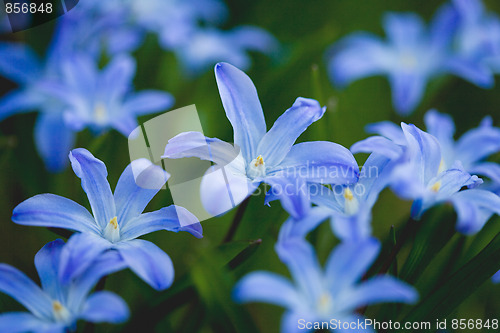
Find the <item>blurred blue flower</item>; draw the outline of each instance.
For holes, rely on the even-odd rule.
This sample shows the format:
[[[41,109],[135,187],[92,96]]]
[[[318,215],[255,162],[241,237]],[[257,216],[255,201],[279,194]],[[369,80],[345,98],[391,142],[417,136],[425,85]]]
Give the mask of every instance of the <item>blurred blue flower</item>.
[[[379,37],[365,33],[356,33],[340,41],[333,49],[333,55],[329,62],[329,73],[333,82],[340,87],[347,85],[353,81],[366,77],[376,75],[387,75],[392,91],[392,99],[394,107],[399,114],[406,115],[412,112],[421,100],[428,81],[434,77],[447,72],[447,61],[450,56],[450,44],[456,24],[456,13],[446,5],[437,12],[428,31],[420,17],[412,13],[398,14],[392,13],[385,15],[383,24],[388,40],[383,42]]]
[[[435,205],[444,202],[452,202],[458,215],[457,228],[461,233],[470,234],[478,232],[494,213],[500,214],[500,197],[489,191],[481,189],[473,189],[483,182],[480,178],[467,172],[463,167],[460,160],[456,160],[449,166],[445,160],[438,139],[432,135],[422,131],[415,126],[402,123],[402,137],[395,128],[384,123],[382,127],[378,125],[378,132],[384,132],[385,137],[373,137],[354,144],[351,150],[355,152],[376,152],[397,160],[398,164],[391,174],[390,184],[394,192],[404,199],[414,200],[411,214],[413,218],[419,219],[426,210]],[[489,145],[484,136],[481,140],[476,141],[476,145]],[[465,186],[470,189],[462,190]],[[448,131],[441,128],[442,132]]]
[[[102,256],[98,262],[94,263],[83,273],[64,283],[59,278],[62,266],[62,259],[68,249],[62,240],[56,240],[45,245],[35,256],[35,265],[41,282],[42,288],[37,285],[22,272],[7,264],[0,264],[0,292],[6,293],[24,306],[30,312],[7,312],[0,314],[0,332],[63,332],[76,329],[76,320],[84,320],[96,323],[105,322],[118,324],[127,321],[129,314],[128,307],[120,297],[113,293],[106,291],[100,291],[89,295],[90,291],[100,278],[116,271],[121,270],[124,266],[117,253],[109,252]]]
[[[304,213],[304,204],[309,205],[305,191],[300,189],[301,180],[326,183],[343,184],[357,182],[358,166],[352,154],[345,148],[337,144],[323,141],[294,144],[296,140],[307,127],[321,117],[325,111],[314,99],[298,98],[289,110],[277,119],[272,128],[266,133],[264,114],[254,85],[247,75],[235,67],[226,63],[218,63],[215,68],[216,79],[224,108],[227,116],[233,126],[235,146],[217,139],[207,138],[200,132],[184,132],[170,139],[165,149],[165,158],[196,157],[214,162],[218,168],[223,168],[229,172],[224,175],[209,169],[203,178],[201,186],[201,198],[205,208],[210,214],[217,215],[223,213],[242,201],[256,189],[261,182],[266,182],[276,189],[276,195],[290,214],[299,217]],[[222,200],[227,196],[228,186],[232,195],[231,200]]]
[[[53,227],[73,230],[78,232],[70,238],[66,247],[71,249],[70,255],[61,259],[75,265],[68,264],[66,270],[60,272],[60,278],[66,280],[86,270],[92,262],[108,249],[116,250],[129,268],[154,288],[158,290],[165,289],[171,285],[174,275],[173,265],[168,255],[151,242],[136,238],[157,230],[186,231],[199,238],[202,238],[202,230],[197,218],[184,208],[174,205],[149,213],[141,214],[149,202],[166,182],[168,175],[160,168],[143,159],[132,162],[122,174],[113,195],[107,180],[107,171],[103,162],[97,159],[87,150],[80,148],[70,152],[70,159],[74,172],[82,181],[82,186],[88,197],[93,215],[87,209],[73,201],[53,194],[43,194],[35,196],[22,202],[14,209],[12,219],[15,223],[23,225]]]
[[[315,205],[305,217],[298,220],[291,217],[284,223],[280,230],[280,240],[295,238],[303,238],[319,224],[327,218],[330,218],[332,229],[337,236],[344,241],[360,241],[371,236],[371,212],[380,192],[389,184],[392,169],[395,164],[387,157],[377,154],[371,154],[366,161],[360,173],[359,181],[354,184],[345,186],[339,185],[329,188],[319,184],[310,183],[308,187],[310,200]]]
[[[233,298],[238,302],[263,302],[281,306],[287,309],[281,321],[281,332],[286,333],[311,331],[300,327],[299,319],[309,322],[321,322],[335,319],[345,322],[355,322],[359,319],[363,320],[362,316],[356,313],[356,309],[374,304],[385,302],[392,302],[413,303],[418,299],[418,295],[414,288],[390,276],[377,276],[360,283],[359,282],[377,256],[380,250],[380,245],[377,240],[370,238],[362,242],[352,242],[339,244],[332,252],[327,260],[325,269],[321,268],[313,248],[307,242],[296,240],[278,244],[276,248],[281,260],[286,264],[293,278],[293,283],[283,277],[270,272],[261,271],[253,272],[244,277],[236,286],[233,292]],[[362,331],[373,332],[369,327]]]
[[[455,37],[455,44],[453,65],[465,78],[481,87],[488,88],[493,86],[494,82],[493,73],[500,73],[500,18],[492,12],[486,11],[483,4],[480,0],[452,0],[453,7],[456,11],[458,15],[458,28]]]
[[[116,129],[127,136],[137,125],[136,116],[163,110],[173,105],[173,99],[170,94],[158,91],[142,91],[134,94],[130,91],[135,68],[135,63],[132,58],[125,56],[115,57],[102,72],[98,70],[94,59],[89,55],[75,55],[63,54],[54,48],[48,51],[46,62],[42,63],[28,46],[20,44],[0,43],[0,74],[17,83],[21,87],[4,96],[0,101],[0,121],[13,114],[39,110],[40,114],[36,122],[34,136],[36,146],[48,170],[56,172],[62,170],[67,164],[67,155],[75,142],[75,132],[87,127],[98,133],[110,128]]]

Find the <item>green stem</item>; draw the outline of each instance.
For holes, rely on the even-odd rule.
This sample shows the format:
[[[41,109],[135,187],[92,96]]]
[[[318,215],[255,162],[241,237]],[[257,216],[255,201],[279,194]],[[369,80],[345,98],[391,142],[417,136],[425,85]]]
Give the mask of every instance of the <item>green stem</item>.
[[[236,232],[241,222],[244,215],[246,209],[249,203],[251,196],[249,196],[241,203],[237,210],[230,227],[222,242],[223,243],[227,243],[231,241],[233,239]]]

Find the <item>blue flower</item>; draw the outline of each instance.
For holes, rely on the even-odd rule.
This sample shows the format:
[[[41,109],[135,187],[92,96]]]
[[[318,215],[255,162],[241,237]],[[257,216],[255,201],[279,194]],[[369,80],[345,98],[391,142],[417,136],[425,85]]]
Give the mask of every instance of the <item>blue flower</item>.
[[[218,63],[215,68],[215,72],[220,94],[226,114],[233,127],[235,146],[217,139],[207,138],[200,132],[184,132],[170,139],[165,149],[165,158],[197,157],[201,159],[213,161],[216,165],[215,171],[210,168],[203,178],[201,186],[201,199],[206,210],[213,215],[221,214],[242,201],[256,189],[261,182],[266,182],[274,188],[284,207],[294,216],[302,216],[306,192],[302,191],[296,183],[302,179],[313,182],[343,184],[357,181],[358,173],[358,166],[353,156],[345,147],[329,142],[305,142],[294,145],[295,141],[306,128],[321,117],[325,111],[314,99],[298,98],[289,110],[277,119],[272,128],[266,134],[266,126],[262,109],[254,86],[250,78],[237,68],[226,63]],[[225,170],[224,175],[219,169]]]
[[[278,244],[276,248],[281,260],[286,264],[293,278],[293,282],[273,273],[262,271],[253,272],[244,277],[236,286],[233,292],[233,298],[238,302],[252,302],[256,301],[274,304],[287,308],[281,322],[281,332],[286,333],[311,331],[312,330],[299,327],[299,318],[311,323],[328,321],[335,319],[345,322],[355,322],[359,319],[363,320],[361,315],[355,313],[356,309],[373,304],[385,302],[393,302],[414,303],[418,297],[417,292],[410,286],[390,276],[377,276],[360,283],[359,282],[377,256],[380,250],[380,244],[375,239],[371,238],[359,243],[355,242],[343,243],[336,247],[329,256],[324,269],[320,267],[313,248],[305,241],[296,240]],[[368,332],[374,331],[367,327]]]
[[[52,227],[68,229],[78,232],[71,237],[66,245],[70,250],[70,255],[61,259],[76,264],[77,268],[67,264],[67,271],[60,271],[61,279],[67,279],[86,270],[92,262],[108,249],[116,250],[129,268],[156,290],[166,289],[172,283],[174,274],[172,262],[166,253],[151,242],[136,238],[157,230],[187,231],[200,239],[202,231],[197,219],[185,208],[173,205],[153,212],[141,214],[149,202],[166,182],[168,176],[163,170],[144,159],[136,160],[127,167],[120,177],[113,195],[107,180],[107,171],[103,162],[97,159],[87,150],[80,148],[70,152],[70,159],[74,172],[82,180],[82,186],[88,197],[92,211],[92,215],[82,206],[69,199],[51,194],[41,194],[26,200],[14,209],[12,219],[15,223],[23,225]]]
[[[500,214],[500,197],[489,191],[475,188],[480,185],[483,181],[465,170],[460,160],[456,160],[450,165],[446,164],[439,140],[432,135],[422,131],[415,126],[402,123],[402,135],[395,128],[385,123],[378,127],[378,131],[384,133],[385,137],[373,137],[357,143],[350,149],[355,152],[377,152],[398,161],[391,174],[390,186],[401,198],[414,200],[411,216],[418,220],[426,210],[435,205],[444,202],[452,202],[458,215],[457,228],[461,233],[470,234],[479,231],[486,222],[494,213]],[[441,128],[442,133],[447,132],[445,122]],[[488,144],[480,140],[476,144]],[[462,190],[465,186],[470,189]],[[463,139],[469,137],[465,135]]]
[[[377,75],[387,75],[392,91],[392,99],[394,107],[399,114],[406,115],[412,112],[421,100],[424,93],[427,82],[434,77],[447,72],[447,61],[450,55],[450,44],[456,24],[456,13],[447,7],[443,7],[434,17],[431,27],[427,30],[423,21],[415,14],[410,13],[400,14],[389,13],[384,18],[384,27],[388,40],[383,42],[379,37],[365,33],[357,33],[347,37],[339,42],[333,49],[333,56],[329,63],[329,72],[333,82],[341,87],[361,78]]]
[[[329,188],[319,184],[309,183],[309,199],[315,205],[306,216],[298,220],[291,216],[280,229],[280,240],[295,238],[303,238],[319,224],[327,218],[330,218],[332,229],[337,236],[344,241],[360,241],[371,236],[371,211],[381,191],[389,184],[391,172],[395,164],[387,157],[374,153],[369,156],[360,172],[359,181],[355,184],[344,186],[339,185]]]
[[[132,58],[124,56],[115,57],[102,72],[97,69],[94,59],[89,55],[66,55],[50,50],[44,65],[28,46],[3,42],[0,46],[0,73],[19,84],[20,88],[8,94],[0,100],[0,120],[14,114],[38,110],[40,114],[36,122],[34,135],[37,148],[49,171],[60,171],[67,165],[67,155],[74,144],[76,132],[88,127],[98,133],[110,128],[116,129],[127,136],[137,125],[136,116],[163,110],[173,105],[173,98],[167,93],[156,91],[146,91],[131,93],[131,85],[135,69],[135,64]]]
[[[107,291],[100,291],[89,295],[91,290],[101,277],[122,269],[124,266],[117,253],[109,252],[102,256],[100,261],[91,265],[86,271],[64,284],[59,278],[62,266],[62,258],[67,249],[62,240],[56,240],[44,246],[35,256],[35,264],[41,282],[42,288],[37,285],[22,272],[7,264],[0,264],[0,291],[9,295],[23,305],[30,312],[8,312],[0,314],[0,331],[5,332],[63,332],[76,329],[76,320],[83,320],[96,323],[104,322],[113,323],[121,323],[128,319],[129,313],[128,307],[122,299],[115,294]]]
[[[492,12],[487,12],[480,0],[452,0],[453,6],[458,16],[458,28],[455,37],[455,44],[453,65],[461,72],[462,76],[481,87],[488,88],[492,87],[494,83],[493,73],[500,73],[500,18]]]

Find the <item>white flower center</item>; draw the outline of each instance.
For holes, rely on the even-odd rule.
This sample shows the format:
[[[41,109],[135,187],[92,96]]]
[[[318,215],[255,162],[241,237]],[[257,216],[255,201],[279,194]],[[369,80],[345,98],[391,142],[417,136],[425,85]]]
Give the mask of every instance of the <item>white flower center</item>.
[[[95,106],[94,111],[94,119],[96,123],[97,124],[102,125],[106,123],[107,119],[107,111],[105,106],[102,102],[98,102]]]
[[[260,154],[256,159],[252,160],[247,169],[247,176],[252,179],[254,179],[260,177],[265,177],[266,173],[266,168],[265,163],[263,158]]]
[[[414,69],[417,67],[418,63],[418,61],[416,57],[413,53],[409,52],[403,52],[400,57],[399,59],[400,63],[401,66],[406,69]]]
[[[59,322],[68,322],[71,316],[70,313],[65,306],[63,306],[60,302],[56,300],[57,301],[53,301],[52,305],[52,309],[53,315],[55,320]]]
[[[320,297],[317,302],[317,309],[319,313],[324,315],[328,315],[330,314],[333,303],[331,295],[327,292],[324,292]]]
[[[113,243],[119,241],[120,239],[120,229],[117,221],[117,217],[115,215],[110,221],[106,227],[103,232],[103,236],[108,240]]]
[[[344,205],[344,213],[348,215],[353,215],[357,213],[359,208],[359,202],[350,189],[350,188],[346,187],[344,191],[345,204]]]

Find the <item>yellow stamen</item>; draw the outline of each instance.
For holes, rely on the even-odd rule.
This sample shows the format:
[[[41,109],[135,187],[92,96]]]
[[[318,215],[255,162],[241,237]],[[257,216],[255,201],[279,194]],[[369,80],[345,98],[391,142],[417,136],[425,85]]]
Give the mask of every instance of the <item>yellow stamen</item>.
[[[344,196],[346,200],[351,201],[352,201],[354,197],[352,192],[347,186],[344,191]]]
[[[441,186],[441,181],[439,181],[435,183],[434,184],[431,188],[432,191],[437,192],[440,190]]]
[[[260,155],[256,158],[254,166],[257,167],[260,165],[263,165],[264,163],[264,161],[262,155]]]
[[[58,301],[54,301],[53,304],[53,311],[55,312],[59,312],[63,310],[63,308],[62,304]]]
[[[117,218],[116,216],[112,218],[109,223],[115,228],[113,229],[117,229],[118,227]]]

